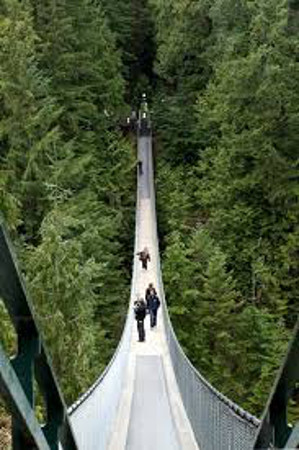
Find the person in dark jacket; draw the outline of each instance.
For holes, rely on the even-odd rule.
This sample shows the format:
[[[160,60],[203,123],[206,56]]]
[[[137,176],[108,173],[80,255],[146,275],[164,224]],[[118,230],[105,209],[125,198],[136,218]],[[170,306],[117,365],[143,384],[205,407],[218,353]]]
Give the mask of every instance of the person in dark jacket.
[[[144,321],[146,314],[146,304],[145,302],[142,298],[137,300],[134,303],[134,308],[135,318],[137,322],[137,329],[139,337],[139,341],[141,342],[145,341],[145,336]]]
[[[147,305],[147,309],[149,309],[148,306],[149,299],[150,295],[157,294],[156,289],[154,287],[153,283],[149,283],[149,284],[145,292],[145,300]]]
[[[150,255],[148,250],[146,246],[142,251],[138,252],[137,254],[139,257],[139,259],[142,263],[142,268],[146,270],[147,270],[147,264],[151,259],[150,260]]]
[[[150,291],[147,302],[147,307],[149,311],[150,315],[150,324],[151,328],[155,327],[157,324],[157,316],[158,310],[160,306],[160,301],[155,290],[154,289]]]
[[[142,175],[143,174],[142,161],[143,160],[138,160],[137,165],[138,163],[138,167],[139,175]]]

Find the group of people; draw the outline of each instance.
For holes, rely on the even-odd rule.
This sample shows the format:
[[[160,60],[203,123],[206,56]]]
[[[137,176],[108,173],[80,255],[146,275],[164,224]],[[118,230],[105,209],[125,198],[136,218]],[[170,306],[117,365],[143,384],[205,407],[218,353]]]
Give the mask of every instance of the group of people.
[[[148,106],[146,93],[143,93],[142,96],[140,107],[138,114],[137,116],[137,113],[135,109],[131,109],[131,115],[126,117],[126,128],[127,128],[132,131],[136,132],[138,125],[141,126],[143,121],[146,120],[149,114],[149,108]],[[108,115],[108,113],[105,114]]]
[[[139,341],[141,342],[145,341],[145,337],[144,320],[148,311],[150,318],[150,325],[153,329],[157,324],[157,316],[158,310],[160,306],[160,301],[155,288],[151,282],[145,292],[145,300],[142,298],[137,299],[134,304],[135,318],[137,322],[137,328],[139,337]]]

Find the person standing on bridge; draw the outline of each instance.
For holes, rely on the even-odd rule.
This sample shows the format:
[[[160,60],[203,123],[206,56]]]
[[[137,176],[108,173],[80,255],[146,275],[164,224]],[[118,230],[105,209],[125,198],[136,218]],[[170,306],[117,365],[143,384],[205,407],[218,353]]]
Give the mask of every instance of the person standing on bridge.
[[[138,160],[137,165],[138,163],[138,167],[139,175],[142,175],[143,174],[142,161],[143,160]]]
[[[136,254],[139,256],[139,259],[142,263],[142,268],[146,270],[147,270],[147,262],[151,260],[150,257],[149,251],[147,247],[144,247],[144,249]]]
[[[149,284],[145,292],[145,300],[147,304],[147,308],[149,311],[148,305],[150,296],[153,294],[157,295],[156,289],[154,287],[153,283],[149,283]]]
[[[155,327],[157,324],[157,316],[158,310],[160,306],[160,301],[158,297],[155,289],[154,288],[150,290],[147,301],[147,307],[149,311],[150,317],[150,324],[151,328]]]
[[[143,93],[142,96],[142,98],[140,110],[141,114],[141,118],[146,118],[148,113],[148,105],[147,100],[146,93]]]
[[[137,322],[137,329],[140,343],[145,341],[145,336],[144,321],[146,314],[146,305],[145,301],[141,298],[134,302],[134,308],[135,318]]]

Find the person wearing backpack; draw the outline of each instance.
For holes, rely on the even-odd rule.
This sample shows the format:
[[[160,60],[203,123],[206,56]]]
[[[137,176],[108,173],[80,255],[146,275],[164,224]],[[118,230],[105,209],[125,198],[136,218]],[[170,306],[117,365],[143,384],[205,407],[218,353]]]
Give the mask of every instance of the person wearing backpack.
[[[146,305],[145,301],[141,298],[134,302],[134,309],[135,317],[137,324],[137,329],[140,343],[145,341],[145,336],[144,321],[146,314]]]

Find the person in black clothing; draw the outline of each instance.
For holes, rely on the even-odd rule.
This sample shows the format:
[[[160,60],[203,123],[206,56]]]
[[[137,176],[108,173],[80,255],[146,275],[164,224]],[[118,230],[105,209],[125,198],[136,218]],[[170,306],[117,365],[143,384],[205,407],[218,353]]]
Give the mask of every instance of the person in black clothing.
[[[142,299],[139,299],[134,302],[134,306],[135,318],[137,322],[137,328],[139,337],[139,341],[141,342],[145,341],[145,336],[144,321],[146,314],[146,305],[145,301],[141,298]]]
[[[153,283],[149,283],[149,284],[145,292],[145,300],[147,305],[147,309],[149,309],[148,307],[148,303],[150,295],[155,294],[157,294],[156,290],[153,285]]]
[[[149,293],[147,299],[147,307],[149,311],[150,315],[150,324],[151,328],[155,327],[157,324],[157,313],[160,306],[160,301],[158,297],[155,289],[154,288],[149,291]]]
[[[147,270],[147,264],[149,260],[150,262],[150,255],[148,250],[146,246],[142,251],[138,252],[137,254],[139,257],[139,259],[142,263],[142,268],[146,270]]]
[[[142,175],[143,174],[142,161],[143,160],[138,160],[138,167],[139,175]]]

